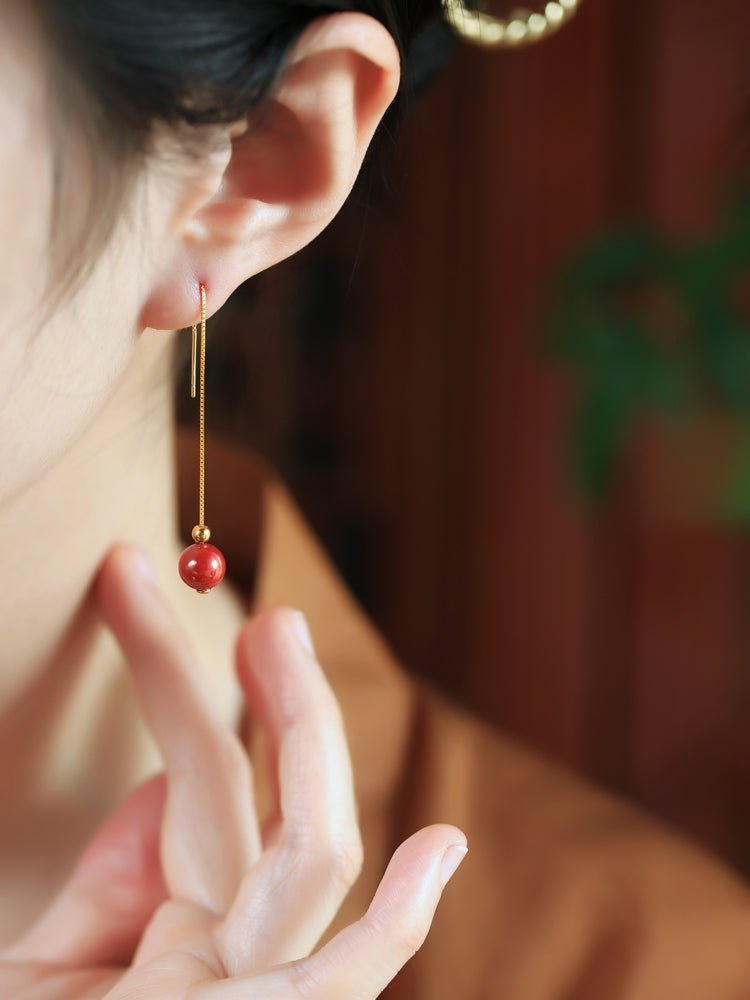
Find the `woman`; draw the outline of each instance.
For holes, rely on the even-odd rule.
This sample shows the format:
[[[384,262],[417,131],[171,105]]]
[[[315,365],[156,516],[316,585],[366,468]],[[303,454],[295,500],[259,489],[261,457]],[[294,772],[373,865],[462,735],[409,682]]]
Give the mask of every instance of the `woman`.
[[[224,1000],[283,997],[368,998],[381,994],[415,998],[725,997],[746,995],[750,980],[744,949],[750,916],[745,888],[730,873],[629,810],[522,752],[403,671],[343,586],[272,470],[230,445],[209,439],[209,492],[215,536],[227,556],[229,576],[209,597],[195,597],[175,572],[188,524],[173,461],[175,445],[192,457],[196,441],[175,434],[172,415],[173,332],[195,322],[200,283],[207,289],[209,318],[242,281],[302,248],[326,226],[346,199],[380,120],[397,95],[410,38],[435,5],[377,0],[341,10],[282,0],[126,3],[122,0],[6,0],[0,37],[2,232],[5,244],[0,523],[11,586],[6,588],[0,693],[1,913],[0,997]],[[472,856],[435,914],[442,889],[466,851]]]

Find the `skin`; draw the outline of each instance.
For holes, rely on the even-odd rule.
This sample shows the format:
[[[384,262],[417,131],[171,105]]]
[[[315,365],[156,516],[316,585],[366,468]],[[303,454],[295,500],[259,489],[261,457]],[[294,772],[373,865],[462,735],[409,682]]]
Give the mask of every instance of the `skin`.
[[[9,196],[0,202],[0,233],[9,252],[0,280],[4,306],[0,324],[0,528],[7,571],[0,666],[1,943],[0,996],[222,1000],[284,997],[375,998],[423,942],[439,899],[441,860],[449,843],[467,844],[461,829],[437,823],[413,833],[396,851],[367,913],[316,952],[315,947],[362,867],[349,754],[338,704],[321,667],[290,630],[293,609],[278,606],[247,617],[240,597],[226,580],[195,613],[195,597],[174,572],[182,547],[176,520],[170,364],[175,331],[195,321],[200,281],[207,285],[209,318],[242,281],[301,249],[329,223],[350,192],[371,138],[399,85],[398,49],[383,25],[361,13],[334,14],[313,21],[294,45],[263,124],[248,130],[243,122],[213,130],[211,153],[192,159],[180,154],[167,134],[140,174],[109,243],[82,284],[47,318],[43,314],[52,199],[54,108],[46,40],[25,3],[5,5],[0,43],[0,183]],[[81,821],[80,775],[95,776],[97,767],[80,748],[88,712],[96,714],[96,679],[128,672],[140,712],[164,770],[133,790],[127,774],[100,773],[114,801],[121,801],[61,885],[43,873],[66,871]],[[261,829],[257,816],[251,761],[233,729],[244,701],[274,747],[273,810]],[[63,223],[74,230],[87,188],[86,148],[73,123],[68,134],[74,179],[63,191]],[[13,885],[4,877],[31,842],[41,864],[33,885]],[[34,805],[46,796],[59,804],[53,839],[33,827]],[[72,676],[86,697],[75,713],[60,691]],[[157,582],[143,583],[138,549],[147,552]]]

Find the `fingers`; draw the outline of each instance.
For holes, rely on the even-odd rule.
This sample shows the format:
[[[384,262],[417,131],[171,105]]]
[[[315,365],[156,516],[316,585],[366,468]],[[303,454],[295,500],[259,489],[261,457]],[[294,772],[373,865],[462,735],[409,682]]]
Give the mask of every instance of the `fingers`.
[[[446,847],[452,843],[466,847],[466,838],[458,828],[444,824],[436,824],[418,831],[397,847],[368,909],[360,920],[343,929],[315,954],[257,976],[242,977],[194,988],[190,1000],[289,1000],[292,996],[309,1000],[374,1000],[422,945],[429,931],[443,887],[441,872]],[[450,877],[450,866],[442,871]]]
[[[64,966],[55,967],[44,964],[4,964],[0,963],[0,996],[17,1000],[90,1000],[110,1000],[112,995],[110,991],[121,977],[123,970],[100,967],[76,968]]]
[[[166,792],[165,776],[161,773],[136,788],[98,831],[81,856],[71,876],[48,908],[20,940],[0,956],[3,960],[27,963],[39,962],[75,966],[125,964],[134,951],[141,933],[158,905],[167,897],[159,857],[159,835]]]
[[[197,904],[217,913],[224,913],[234,897],[241,878],[256,861],[262,850],[254,803],[251,763],[238,737],[226,728],[216,711],[188,638],[157,585],[142,572],[141,553],[135,546],[120,544],[109,551],[96,578],[95,595],[105,623],[109,626],[127,658],[143,715],[166,763],[168,787],[161,842],[162,869],[170,895]]]
[[[280,826],[278,837],[243,881],[234,904],[219,929],[222,957],[229,975],[237,975],[309,954],[334,917],[362,866],[362,845],[358,822],[351,762],[341,710],[324,673],[314,656],[300,641],[293,628],[295,610],[275,607],[250,618],[239,634],[236,648],[238,673],[252,708],[267,729],[273,758],[278,764]]]

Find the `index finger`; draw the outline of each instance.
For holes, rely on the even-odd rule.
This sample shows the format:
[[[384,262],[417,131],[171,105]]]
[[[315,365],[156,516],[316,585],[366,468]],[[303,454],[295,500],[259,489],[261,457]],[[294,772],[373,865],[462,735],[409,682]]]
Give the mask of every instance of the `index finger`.
[[[162,869],[171,895],[197,904],[218,913],[224,913],[234,897],[239,882],[263,851],[254,802],[251,763],[239,739],[220,719],[191,643],[155,580],[149,579],[147,562],[138,548],[125,543],[114,546],[105,558],[95,582],[95,597],[105,623],[111,629],[127,660],[142,713],[164,759],[168,788],[161,838]]]

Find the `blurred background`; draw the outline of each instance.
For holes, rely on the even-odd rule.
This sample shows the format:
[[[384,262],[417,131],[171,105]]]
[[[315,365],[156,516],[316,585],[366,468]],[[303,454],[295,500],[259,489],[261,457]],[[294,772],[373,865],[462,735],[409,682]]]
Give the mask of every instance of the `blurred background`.
[[[209,341],[207,399],[212,428],[248,443],[276,466],[349,585],[405,666],[509,734],[673,822],[750,875],[750,199],[746,194],[750,99],[750,4],[741,0],[586,0],[575,19],[553,38],[518,51],[488,51],[455,41],[446,27],[436,25],[418,57],[407,115],[397,128],[384,120],[379,146],[335,223],[303,251],[243,286],[216,318]],[[180,420],[195,421],[194,408],[182,399]],[[505,15],[512,5],[492,0],[487,9]]]

